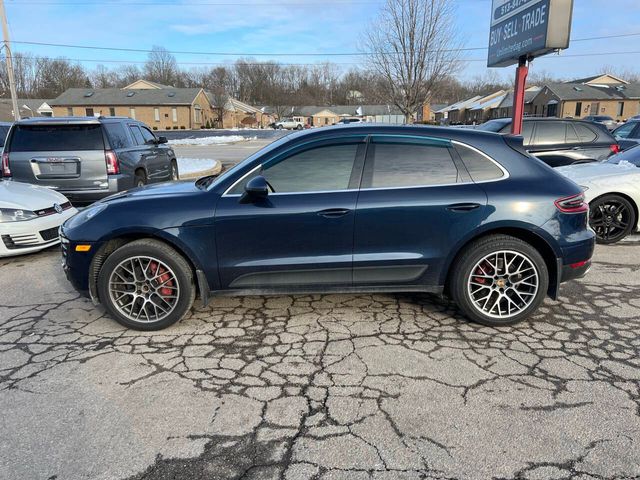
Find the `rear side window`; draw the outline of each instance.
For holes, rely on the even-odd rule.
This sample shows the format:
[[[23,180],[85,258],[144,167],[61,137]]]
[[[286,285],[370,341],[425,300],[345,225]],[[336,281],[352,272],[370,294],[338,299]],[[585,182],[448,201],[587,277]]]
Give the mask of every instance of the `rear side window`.
[[[503,171],[491,160],[484,155],[473,149],[462,145],[456,145],[455,147],[470,175],[473,181],[478,182],[496,180],[502,178],[504,175]]]
[[[104,126],[108,136],[110,145],[112,149],[119,149],[126,148],[130,146],[130,141],[122,124],[118,123],[105,123]]]
[[[10,150],[16,152],[25,151],[71,151],[104,150],[104,143],[101,125],[18,125],[15,129],[11,141]]]
[[[370,146],[373,154],[368,158],[367,173],[365,177],[364,187],[380,188],[432,186],[458,183],[458,172],[446,143],[430,143],[427,139],[423,142],[410,139],[374,139]]]
[[[145,143],[144,139],[142,135],[138,126],[136,125],[129,125],[129,128],[132,135],[137,145],[144,145]]]
[[[576,124],[575,127],[576,132],[581,142],[585,143],[589,143],[594,141],[597,137],[596,133],[587,126],[583,124]]]

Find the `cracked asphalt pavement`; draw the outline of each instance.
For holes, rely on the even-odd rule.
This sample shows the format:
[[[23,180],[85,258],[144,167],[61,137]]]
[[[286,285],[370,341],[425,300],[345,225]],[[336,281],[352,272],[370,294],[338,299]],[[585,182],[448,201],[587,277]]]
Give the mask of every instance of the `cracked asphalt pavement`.
[[[640,238],[616,245],[597,248],[594,267],[586,278],[565,284],[560,301],[547,300],[535,318],[514,327],[488,328],[466,322],[449,302],[427,295],[314,295],[263,297],[217,298],[206,308],[197,303],[188,318],[166,331],[146,333],[125,330],[73,290],[62,274],[58,250],[0,261],[0,479],[377,479],[568,479],[639,478],[640,472]]]

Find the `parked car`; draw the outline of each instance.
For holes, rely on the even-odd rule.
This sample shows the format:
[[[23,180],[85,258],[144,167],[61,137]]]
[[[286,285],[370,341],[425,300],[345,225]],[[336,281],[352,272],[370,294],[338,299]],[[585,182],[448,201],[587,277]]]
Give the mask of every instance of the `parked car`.
[[[178,179],[179,173],[175,154],[165,137],[156,137],[152,131],[141,122],[122,117],[57,117],[49,118],[40,117],[17,121],[12,127],[8,135],[2,158],[2,177],[11,177],[17,181],[39,185],[58,190],[73,202],[91,202],[115,193],[145,184]]]
[[[556,170],[585,188],[586,198],[590,206],[589,224],[595,232],[599,243],[607,244],[616,243],[640,228],[638,221],[638,215],[640,204],[640,144],[609,158],[606,162],[567,166]]]
[[[63,195],[47,188],[6,180],[0,180],[0,257],[11,256],[35,252],[59,243],[59,228],[62,223],[78,212]]]
[[[602,160],[621,150],[620,146],[611,134],[603,126],[587,121],[553,118],[525,117],[523,124],[523,131],[524,145],[527,151],[552,167]],[[491,120],[478,126],[478,130],[497,132],[507,134],[511,133],[511,118]]]
[[[304,124],[302,121],[296,120],[292,118],[285,118],[281,120],[274,123],[274,128],[277,129],[301,130],[304,128]]]
[[[615,129],[619,125],[612,117],[603,115],[591,115],[584,117],[584,120],[587,121],[603,125],[610,131]]]
[[[12,124],[11,122],[0,122],[0,148],[1,150],[4,146],[6,138]]]
[[[90,207],[62,225],[64,270],[75,288],[103,305],[116,320],[130,328],[152,330],[168,327],[186,314],[198,292],[205,304],[213,294],[277,294],[311,292],[447,292],[469,319],[492,326],[515,323],[533,314],[547,295],[557,299],[559,283],[584,275],[589,268],[596,237],[587,226],[587,207],[580,187],[524,152],[520,138],[470,130],[417,126],[372,126],[365,124],[303,131],[279,139],[220,176],[150,186],[110,197]]]
[[[362,123],[362,119],[358,118],[343,118],[337,123],[340,124],[347,124],[358,123]]]
[[[630,120],[616,129],[612,132],[615,138],[621,145],[625,149],[640,143],[640,119],[636,120]]]

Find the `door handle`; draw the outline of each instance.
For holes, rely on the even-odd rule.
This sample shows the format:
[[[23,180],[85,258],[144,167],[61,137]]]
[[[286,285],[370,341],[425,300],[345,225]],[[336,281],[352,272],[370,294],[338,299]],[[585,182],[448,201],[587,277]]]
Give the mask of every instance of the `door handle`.
[[[327,218],[336,218],[341,217],[347,214],[351,211],[350,209],[342,208],[332,208],[323,210],[317,212],[318,215]]]
[[[454,212],[469,212],[479,208],[481,205],[477,203],[459,203],[455,204],[452,204],[448,206],[447,205],[447,210]]]

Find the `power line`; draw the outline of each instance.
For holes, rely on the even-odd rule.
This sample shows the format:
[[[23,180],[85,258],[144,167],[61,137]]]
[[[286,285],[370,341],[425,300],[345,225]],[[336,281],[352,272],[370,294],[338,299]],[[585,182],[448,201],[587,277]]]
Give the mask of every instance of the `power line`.
[[[188,51],[172,50],[166,52],[172,54],[195,55],[248,57],[265,56],[275,57],[282,56],[322,56],[326,57],[333,56],[366,56],[371,54],[371,52],[304,52],[300,53],[284,52],[257,53],[239,52],[218,52]],[[23,41],[15,40],[11,43],[38,46],[46,46],[64,48],[128,52],[145,53],[150,53],[154,50],[145,49],[118,47],[111,47],[71,44],[66,44],[43,42]],[[640,36],[640,32],[633,33],[588,37],[580,38],[572,40],[572,42],[580,42],[607,39]],[[467,47],[459,49],[455,49],[441,50],[445,52],[462,51],[476,51],[487,50],[487,47]],[[391,55],[403,53],[401,52],[384,52]]]
[[[43,0],[41,1],[28,1],[16,3],[10,3],[11,6],[47,5],[58,6],[94,6],[98,7],[107,6],[171,6],[175,7],[194,6],[214,6],[255,7],[259,6],[266,7],[277,7],[281,6],[294,7],[324,7],[328,5],[344,6],[355,5],[367,5],[380,4],[382,1],[370,1],[364,0],[348,1],[326,0],[319,1],[289,2],[249,2],[245,3],[231,2],[209,2],[203,1],[176,3],[178,2],[142,2],[138,1],[128,2],[109,1],[93,2],[79,2],[51,1]]]

